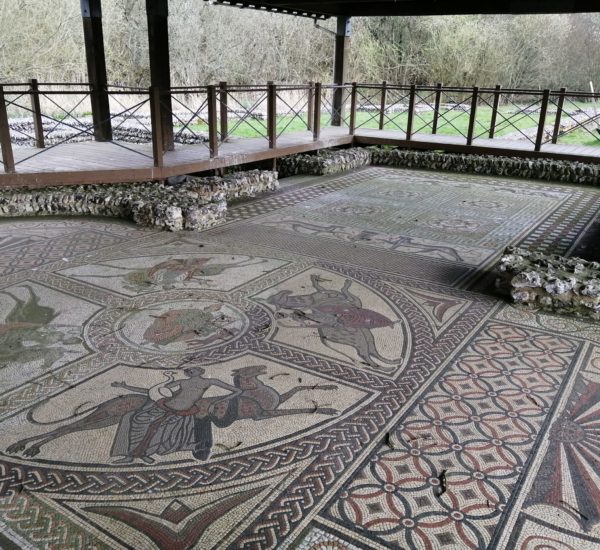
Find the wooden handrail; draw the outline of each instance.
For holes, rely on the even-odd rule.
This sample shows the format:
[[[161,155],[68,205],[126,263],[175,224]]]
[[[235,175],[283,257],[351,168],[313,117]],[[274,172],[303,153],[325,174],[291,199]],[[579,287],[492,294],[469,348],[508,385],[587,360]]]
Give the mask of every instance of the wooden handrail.
[[[30,95],[33,119],[36,148],[44,148],[45,144],[41,110],[39,97],[38,90],[38,83],[36,79],[31,79],[30,82],[31,97]]]
[[[314,106],[313,113],[314,111],[313,132],[313,140],[315,141],[319,140],[320,136],[321,110],[321,82],[315,83],[314,96]]]
[[[217,110],[217,91],[216,86],[208,86],[207,91],[208,116],[209,138],[209,147],[210,157],[214,158],[218,156],[218,134],[217,127],[218,129]]]
[[[228,135],[228,100],[227,83],[223,81],[219,83],[219,92],[220,114],[220,124],[221,142],[223,142],[227,139]]]
[[[276,148],[277,136],[277,115],[276,106],[277,94],[276,85],[272,82],[268,82],[267,99],[267,132],[269,144],[269,148],[272,149]]]
[[[162,168],[164,164],[164,149],[161,112],[160,103],[161,102],[159,87],[153,86],[149,88],[150,103],[151,121],[152,138],[153,158],[155,167]]]
[[[552,138],[552,144],[556,144],[559,136],[560,131],[560,127],[563,109],[565,96],[566,88],[561,88],[558,101],[556,114],[555,121]]]
[[[0,146],[2,153],[2,159],[4,166],[4,171],[7,173],[15,173],[15,166],[11,140],[10,139],[10,131],[4,94],[3,86],[0,84]]]
[[[476,120],[479,91],[479,87],[473,87],[472,91],[471,106],[469,121],[467,136],[467,145],[472,145],[475,127]]]
[[[537,135],[534,149],[537,153],[541,150],[544,134],[545,124],[550,92],[551,91],[547,89],[543,91],[543,95],[539,118]]]
[[[411,141],[412,137],[413,122],[414,114],[415,97],[416,91],[416,87],[414,84],[410,86],[409,98],[408,115],[406,133],[406,139]]]

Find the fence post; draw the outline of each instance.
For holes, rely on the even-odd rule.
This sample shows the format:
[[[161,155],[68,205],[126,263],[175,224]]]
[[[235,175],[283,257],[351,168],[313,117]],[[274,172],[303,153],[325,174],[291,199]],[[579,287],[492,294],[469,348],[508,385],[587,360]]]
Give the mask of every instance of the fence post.
[[[492,110],[489,133],[489,139],[493,139],[495,135],[497,115],[498,113],[500,99],[501,93],[501,85],[496,85],[494,92],[494,98]]]
[[[38,83],[37,79],[30,79],[29,81],[31,102],[35,139],[35,146],[38,148],[44,148],[45,146],[44,133],[42,121],[42,117],[38,89]]]
[[[477,112],[477,108],[479,89],[478,87],[473,87],[473,91],[471,103],[471,107],[467,137],[467,144],[468,146],[472,145],[473,138],[475,127]]]
[[[223,142],[227,139],[228,135],[228,102],[227,87],[227,83],[222,80],[219,84],[219,92],[220,114],[220,134],[221,142]]]
[[[154,165],[156,167],[163,168],[163,161],[164,147],[162,125],[160,89],[156,86],[151,86],[149,89],[151,118],[152,140]]]
[[[555,121],[552,139],[552,144],[556,144],[560,133],[560,127],[565,97],[566,88],[562,87],[560,90]]]
[[[353,81],[351,91],[350,119],[349,122],[349,134],[352,135],[354,134],[356,122],[356,117],[357,95],[357,83]]]
[[[307,130],[312,131],[313,127],[314,109],[314,82],[310,81],[308,84],[307,120]]]
[[[313,107],[314,118],[312,126],[313,136],[313,140],[315,141],[319,140],[320,136],[321,110],[321,91],[322,85],[320,82],[316,82],[314,89],[314,109]]]
[[[414,111],[415,95],[416,91],[416,87],[414,84],[410,86],[409,98],[408,115],[406,134],[406,139],[411,141],[412,137],[412,131]]]
[[[208,118],[209,144],[210,159],[218,156],[218,130],[217,107],[217,95],[216,86],[210,84],[207,88]]]
[[[4,169],[5,173],[15,173],[15,166],[11,140],[10,139],[10,131],[6,106],[3,86],[0,84],[0,145],[2,153],[2,158],[4,165]]]
[[[432,134],[436,134],[438,125],[439,113],[441,101],[442,85],[441,83],[437,83],[436,86],[434,112],[432,124]]]
[[[277,124],[276,101],[276,85],[272,82],[268,82],[267,89],[267,131],[269,143],[269,148],[272,149],[276,148],[277,134]]]
[[[538,126],[538,130],[534,150],[538,153],[541,149],[542,143],[543,141],[545,124],[550,91],[547,88],[543,93],[542,102]]]
[[[382,83],[381,97],[380,112],[379,126],[379,130],[383,130],[385,125],[385,113],[387,97],[387,81],[384,80]]]

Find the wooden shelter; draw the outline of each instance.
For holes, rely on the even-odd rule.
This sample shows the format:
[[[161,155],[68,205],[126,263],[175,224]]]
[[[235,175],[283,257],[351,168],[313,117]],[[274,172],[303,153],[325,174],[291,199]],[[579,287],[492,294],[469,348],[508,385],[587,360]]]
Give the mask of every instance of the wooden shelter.
[[[64,84],[61,91],[34,80],[18,84],[0,83],[0,144],[1,156],[0,185],[44,185],[56,183],[92,183],[156,179],[253,162],[326,147],[354,144],[384,144],[424,149],[564,159],[600,163],[600,147],[558,144],[564,132],[560,121],[569,118],[573,130],[583,129],[596,137],[590,126],[600,122],[598,114],[576,121],[565,109],[566,102],[599,101],[600,95],[560,90],[516,90],[496,88],[463,88],[436,86],[403,86],[386,83],[370,84],[348,83],[345,64],[350,46],[352,16],[410,16],[475,14],[571,13],[600,11],[599,0],[346,0],[261,1],[257,0],[207,0],[217,9],[224,6],[311,18],[317,21],[336,18],[333,82],[290,85],[233,86],[196,83],[178,88],[171,86],[168,30],[169,0],[146,0],[151,86],[145,89],[126,89],[112,85],[107,81],[101,0],[80,0],[89,82],[82,84]],[[49,121],[54,129],[63,122],[40,111],[40,98],[52,101],[66,95],[88,94],[94,125],[78,132],[101,143],[73,143],[70,138],[61,143],[44,144],[43,120]],[[260,93],[266,106],[265,112],[253,112],[250,107],[240,115],[242,121],[264,117],[262,136],[232,142],[228,122],[235,108],[236,94]],[[174,130],[174,103],[180,104],[191,94],[202,98],[200,107],[189,108],[192,117],[204,116],[208,136],[202,145],[175,145],[176,139],[191,123],[179,120]],[[133,114],[143,105],[151,113],[151,144],[125,144],[113,135],[119,126],[110,126],[117,116]],[[525,108],[514,104],[518,115],[528,116],[536,126],[523,142],[504,139],[498,125],[510,125],[519,133],[513,118],[499,109],[500,99],[518,96],[530,103]],[[6,106],[31,111],[36,136],[33,145],[13,150]],[[286,102],[281,93],[305,94],[307,100],[302,112],[289,106],[293,118],[302,118],[305,131],[283,135],[290,123],[277,114],[277,106]],[[467,130],[451,136],[439,128],[453,124],[449,116],[459,111],[469,118]],[[492,110],[491,120],[483,125],[477,118],[478,104]],[[406,120],[399,126],[391,109],[401,108]],[[424,126],[418,112],[425,106],[432,117]],[[128,96],[137,105],[126,109],[118,99]],[[356,119],[370,112],[370,127]],[[63,108],[68,119],[73,113]],[[124,109],[115,114],[115,105]]]

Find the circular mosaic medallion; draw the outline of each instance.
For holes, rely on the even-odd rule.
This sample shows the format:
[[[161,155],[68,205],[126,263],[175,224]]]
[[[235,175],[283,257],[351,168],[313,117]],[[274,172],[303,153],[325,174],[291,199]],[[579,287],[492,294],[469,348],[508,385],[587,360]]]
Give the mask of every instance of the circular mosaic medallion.
[[[185,353],[218,346],[236,339],[245,333],[249,326],[249,320],[241,310],[228,303],[206,300],[181,300],[151,306],[145,309],[126,313],[118,320],[115,333],[119,339],[129,347],[150,352],[177,353]]]
[[[206,356],[216,360],[237,354],[254,340],[264,338],[271,324],[269,314],[258,304],[213,291],[200,291],[192,292],[173,290],[132,298],[120,306],[103,310],[90,321],[84,332],[86,341],[97,351],[120,354],[127,353],[130,361],[142,360],[137,354],[165,355],[192,354],[198,360]]]

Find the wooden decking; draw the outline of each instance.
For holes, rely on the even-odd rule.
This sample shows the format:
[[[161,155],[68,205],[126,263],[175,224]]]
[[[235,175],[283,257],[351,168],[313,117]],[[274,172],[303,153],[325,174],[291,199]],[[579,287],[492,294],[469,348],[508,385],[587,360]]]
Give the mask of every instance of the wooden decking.
[[[540,152],[534,152],[531,142],[502,139],[476,139],[471,146],[466,147],[464,138],[446,135],[415,134],[409,142],[404,133],[399,131],[357,129],[352,136],[345,127],[327,127],[322,130],[318,140],[314,142],[312,132],[299,132],[283,135],[278,138],[276,148],[270,149],[267,139],[261,138],[233,139],[219,145],[219,156],[210,159],[209,148],[205,144],[189,145],[177,145],[175,151],[165,153],[163,168],[154,167],[151,144],[139,144],[104,142],[88,142],[65,144],[45,149],[13,147],[17,172],[13,174],[0,173],[0,186],[39,186],[55,184],[103,183],[137,181],[165,178],[186,173],[198,172],[276,158],[296,153],[355,143],[363,145],[384,144],[413,148],[532,157],[546,157],[587,162],[600,162],[600,147],[545,144]]]

